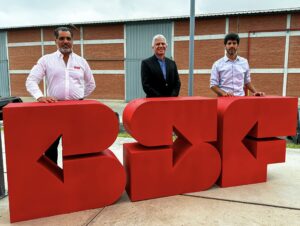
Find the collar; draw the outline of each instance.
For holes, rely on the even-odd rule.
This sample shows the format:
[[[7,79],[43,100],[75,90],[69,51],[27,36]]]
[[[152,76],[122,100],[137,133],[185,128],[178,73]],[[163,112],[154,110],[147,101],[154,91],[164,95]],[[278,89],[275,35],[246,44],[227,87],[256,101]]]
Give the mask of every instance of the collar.
[[[158,56],[154,54],[154,55],[158,61],[166,62],[165,61],[165,56],[164,59],[159,58]]]
[[[57,52],[56,50],[55,55],[59,58],[63,58],[63,54],[57,49]],[[72,51],[69,56],[69,58],[72,57],[73,53]]]
[[[224,57],[225,62],[232,61],[227,57],[226,53]],[[240,56],[237,55],[236,59],[232,62],[239,61],[240,60]]]

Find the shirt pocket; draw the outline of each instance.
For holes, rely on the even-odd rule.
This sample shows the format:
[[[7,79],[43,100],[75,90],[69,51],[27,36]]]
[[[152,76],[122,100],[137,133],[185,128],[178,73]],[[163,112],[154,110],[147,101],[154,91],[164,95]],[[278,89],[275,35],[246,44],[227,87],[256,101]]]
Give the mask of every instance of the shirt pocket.
[[[68,68],[70,78],[74,79],[78,80],[76,79],[80,80],[83,79],[83,70],[80,68],[70,68],[69,70]]]
[[[242,80],[243,82],[246,73],[246,69],[239,65],[236,65],[235,68],[235,76],[238,80]]]

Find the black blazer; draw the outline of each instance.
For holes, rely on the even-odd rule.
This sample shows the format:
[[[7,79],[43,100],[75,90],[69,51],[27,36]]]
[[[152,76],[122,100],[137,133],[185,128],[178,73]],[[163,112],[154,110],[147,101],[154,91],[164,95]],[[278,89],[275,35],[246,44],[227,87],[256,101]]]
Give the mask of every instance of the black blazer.
[[[162,69],[161,71],[160,65],[155,55],[142,61],[141,66],[141,77],[143,89],[146,94],[146,97],[167,97],[178,96],[179,94],[181,84],[180,81],[176,64],[174,61],[168,58],[165,58],[166,66],[166,80],[164,79]]]

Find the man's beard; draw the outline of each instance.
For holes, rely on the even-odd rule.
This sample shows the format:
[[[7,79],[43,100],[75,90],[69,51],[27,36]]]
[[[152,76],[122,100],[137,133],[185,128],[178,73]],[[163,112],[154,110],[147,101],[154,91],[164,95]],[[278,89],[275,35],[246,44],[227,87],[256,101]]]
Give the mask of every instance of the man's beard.
[[[229,49],[226,50],[226,51],[228,55],[233,56],[238,52],[234,49],[232,48]]]
[[[72,49],[68,47],[63,47],[59,48],[59,51],[63,54],[67,54],[72,52]]]

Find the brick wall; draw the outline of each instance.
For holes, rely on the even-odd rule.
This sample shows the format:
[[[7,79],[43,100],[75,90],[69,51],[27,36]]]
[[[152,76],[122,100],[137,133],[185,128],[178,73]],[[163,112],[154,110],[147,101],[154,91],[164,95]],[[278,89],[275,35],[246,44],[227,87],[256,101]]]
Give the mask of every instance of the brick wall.
[[[8,43],[12,43],[27,42],[33,42],[40,41],[41,39],[41,34],[40,29],[36,28],[37,29],[26,29],[10,30],[8,33]]]
[[[217,34],[224,33],[225,31],[225,18],[223,17],[221,18],[213,18],[195,19],[195,35],[204,35]],[[185,36],[189,35],[189,20],[180,20],[175,22],[174,31],[174,35],[177,36]]]
[[[280,14],[278,15],[244,15],[232,17],[230,17],[229,27],[229,31],[232,32],[245,32],[261,30],[281,29],[285,29],[286,27],[286,17],[288,17],[284,14]]]
[[[194,93],[193,91],[194,96],[217,97],[213,91],[212,92],[209,86],[210,84],[210,75],[206,74],[200,74],[202,75],[196,74],[194,74]],[[181,85],[180,96],[188,96],[188,87],[189,75],[180,75]]]
[[[49,45],[48,46],[44,46],[44,52],[45,54],[49,54],[55,52],[57,49],[58,48],[54,45],[50,45],[52,46]],[[74,45],[73,48],[74,50]],[[77,53],[78,55],[78,52]]]
[[[252,68],[282,68],[284,65],[285,40],[285,37],[270,37],[266,38],[251,38],[251,42],[249,59],[248,60]]]
[[[198,74],[194,75],[194,95],[199,96],[214,97],[218,96],[210,89],[210,75],[206,74],[196,75]]]
[[[223,41],[221,40],[204,40],[202,41],[195,41],[194,60],[194,68],[197,69],[210,69],[214,61],[215,61],[221,57],[224,56],[224,48]],[[178,69],[188,69],[189,63],[189,42],[187,41],[176,41],[174,44],[174,58],[178,67]]]
[[[115,43],[117,44],[100,44],[84,45],[84,54],[86,59],[123,59],[124,57],[124,49],[123,44]]]
[[[123,39],[124,35],[124,28],[123,24],[105,24],[101,25],[88,25],[84,27],[84,32],[83,39],[85,40],[89,40],[116,39]]]
[[[288,66],[290,68],[299,68],[300,66],[300,37],[297,37],[294,36],[290,37],[289,57],[289,61]]]
[[[223,35],[225,34],[226,20],[225,16],[218,17],[196,18],[195,29],[195,35],[201,37],[206,34],[206,40],[195,40],[195,50],[194,69],[199,70],[205,69],[210,70],[213,63],[224,55]],[[239,55],[248,59],[251,68],[258,69],[281,69],[284,67],[285,45],[286,36],[277,36],[275,37],[242,37],[239,48]],[[89,44],[85,43],[83,47],[83,52],[84,56],[88,61],[92,70],[125,70],[124,65],[124,61],[126,57],[124,54],[125,43],[105,43]],[[287,21],[287,14],[281,14],[251,15],[229,16],[229,31],[246,34],[250,31],[271,30],[285,30]],[[124,99],[125,95],[125,75],[116,73],[106,72],[109,74],[95,74],[95,78],[97,87],[96,91],[92,94],[91,98],[116,99]],[[10,70],[30,70],[41,56],[42,52],[41,45],[35,46],[12,46],[8,48]],[[179,70],[188,70],[189,64],[189,41],[176,40],[176,38],[189,35],[189,19],[176,19],[174,22],[174,58],[177,64]],[[83,25],[83,39],[87,41],[91,40],[96,41],[120,39],[125,41],[124,32],[124,23],[113,23],[111,24],[105,24]],[[264,90],[267,94],[278,95],[282,95],[283,74],[265,74],[265,72],[260,74],[253,74],[252,78],[254,85],[260,90]],[[8,30],[8,43],[33,42],[41,42],[41,28],[31,28],[29,29],[16,29]],[[291,35],[290,39],[288,68],[300,69],[300,36]],[[196,74],[194,77],[194,95],[209,96],[215,96],[213,92],[209,89],[209,74]],[[10,79],[12,94],[29,96],[24,90],[25,74],[12,74]],[[288,73],[287,95],[300,96],[300,73]],[[291,13],[291,29],[300,29],[300,13]],[[44,41],[54,41],[53,27],[42,28]],[[188,96],[188,75],[180,75],[182,83],[181,96]],[[56,45],[46,45],[43,52],[46,54],[56,51]],[[80,45],[76,44],[73,49],[76,54],[81,55],[81,50]],[[74,40],[80,40],[80,29],[74,31]],[[207,35],[218,35],[211,37]]]
[[[30,95],[27,91],[25,85],[26,79],[28,75],[29,74],[12,74],[10,75],[11,91],[11,95],[14,96],[19,96],[23,97],[30,96]],[[40,89],[43,90],[43,81],[41,81],[41,82],[39,85]]]
[[[266,95],[277,95],[281,96],[282,95],[282,91],[283,75],[281,74],[252,74],[251,76],[252,82],[255,87],[258,91],[262,91],[266,93]]]
[[[300,81],[300,74],[290,74],[288,75],[287,86],[287,96],[298,96],[299,98]]]
[[[9,50],[9,69],[12,70],[30,70],[35,63],[36,65],[37,60],[41,57],[41,46],[30,46],[26,47],[9,47],[8,52]]]
[[[98,74],[94,76],[96,84],[96,88],[94,92],[89,96],[89,98],[93,98],[110,99],[115,99],[124,100],[125,98],[125,84],[124,75],[108,75]]]
[[[293,13],[291,17],[291,28],[294,29],[300,29],[300,14]]]
[[[124,43],[111,43],[109,44],[88,44],[84,45],[84,56],[87,60],[92,70],[124,70]],[[96,85],[96,90],[92,93],[91,98],[112,99],[125,99],[125,79],[124,75],[102,74],[94,74]],[[124,39],[124,24],[102,24],[100,25],[89,25],[84,27],[83,32],[83,36],[84,40],[95,40]]]
[[[181,87],[180,91],[179,96],[188,96],[188,76],[186,75],[180,75],[179,74],[181,83]]]

